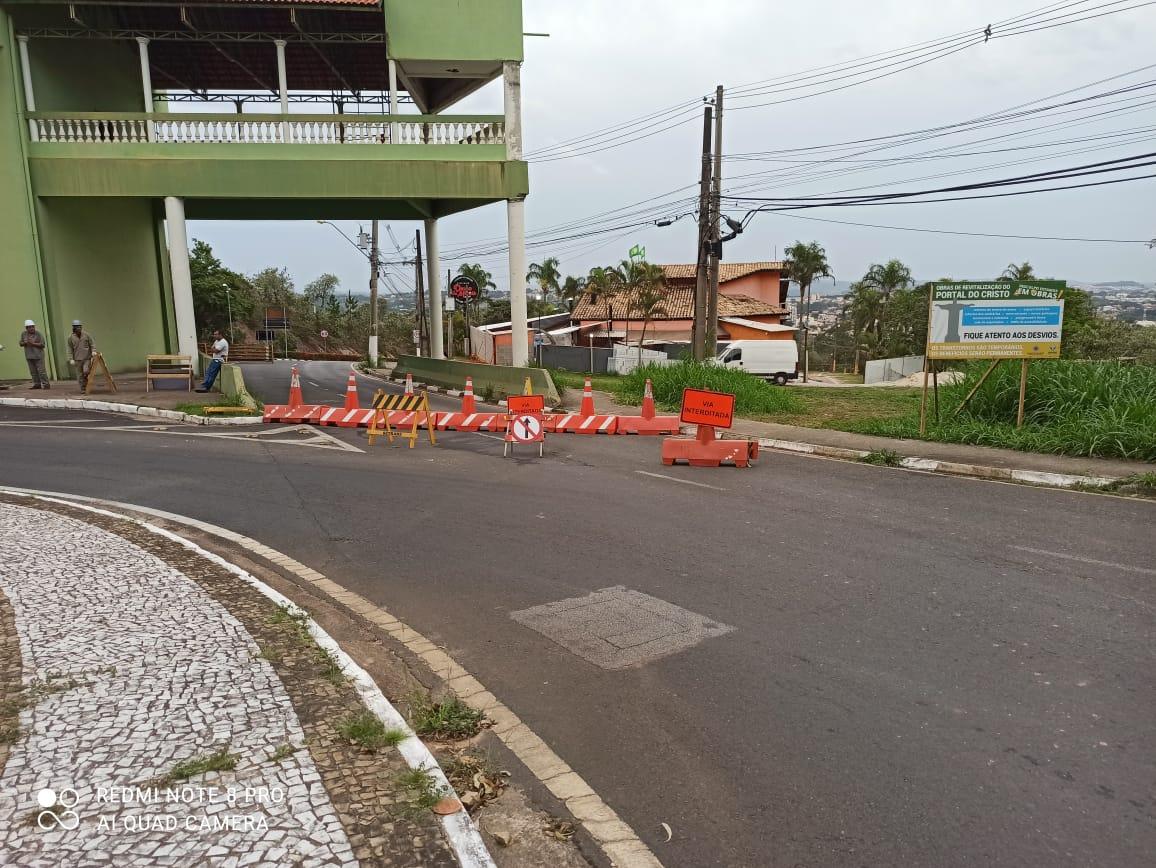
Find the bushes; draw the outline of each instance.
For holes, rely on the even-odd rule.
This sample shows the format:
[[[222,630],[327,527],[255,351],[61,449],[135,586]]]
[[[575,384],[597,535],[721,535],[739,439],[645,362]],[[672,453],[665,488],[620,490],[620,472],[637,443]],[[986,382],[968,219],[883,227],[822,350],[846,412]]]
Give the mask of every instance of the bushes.
[[[798,398],[787,389],[771,385],[760,379],[737,370],[714,364],[689,361],[684,361],[668,366],[647,365],[619,378],[612,387],[619,402],[638,405],[641,401],[646,379],[651,378],[655,403],[663,409],[678,411],[684,388],[704,389],[736,394],[735,411],[738,415],[790,414],[802,412],[803,408]]]
[[[1019,364],[1001,363],[961,414],[951,415],[988,365],[980,361],[966,366],[963,381],[940,389],[944,409],[940,424],[928,424],[928,439],[1050,453],[1156,461],[1156,367],[1105,362],[1038,361],[1030,364],[1023,428],[1015,428],[1019,381]],[[918,417],[910,416],[891,420],[863,420],[838,426],[855,432],[897,437],[918,437]]]

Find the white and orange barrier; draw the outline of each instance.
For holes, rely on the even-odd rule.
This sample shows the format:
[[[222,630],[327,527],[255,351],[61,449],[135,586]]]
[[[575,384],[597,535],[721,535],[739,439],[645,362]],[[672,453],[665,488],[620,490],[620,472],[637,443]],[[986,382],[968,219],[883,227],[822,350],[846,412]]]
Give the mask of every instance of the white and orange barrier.
[[[648,378],[645,383],[641,412],[641,416],[618,416],[617,434],[655,435],[678,434],[680,430],[680,421],[678,417],[672,416],[656,416],[651,380]]]
[[[601,434],[613,434],[617,432],[618,416],[605,414],[599,415],[584,415],[579,412],[569,414],[554,414],[544,417],[546,432],[553,433]]]

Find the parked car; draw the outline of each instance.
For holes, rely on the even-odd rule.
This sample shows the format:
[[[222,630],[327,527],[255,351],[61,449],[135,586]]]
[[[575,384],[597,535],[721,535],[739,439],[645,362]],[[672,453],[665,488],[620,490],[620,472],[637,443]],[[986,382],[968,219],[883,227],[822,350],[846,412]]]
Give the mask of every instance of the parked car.
[[[783,385],[798,378],[798,363],[799,359],[797,344],[792,340],[737,340],[732,342],[717,356],[717,362],[727,367],[739,368],[747,373]]]

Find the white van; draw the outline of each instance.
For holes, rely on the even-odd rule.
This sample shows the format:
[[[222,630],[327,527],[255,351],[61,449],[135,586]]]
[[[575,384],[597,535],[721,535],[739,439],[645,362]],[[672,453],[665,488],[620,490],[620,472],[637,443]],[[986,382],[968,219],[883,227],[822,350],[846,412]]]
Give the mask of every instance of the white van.
[[[727,367],[738,368],[752,375],[771,380],[780,385],[785,385],[788,381],[798,379],[798,347],[794,340],[772,339],[774,340],[740,340],[732,341],[727,348],[719,353],[717,362]]]

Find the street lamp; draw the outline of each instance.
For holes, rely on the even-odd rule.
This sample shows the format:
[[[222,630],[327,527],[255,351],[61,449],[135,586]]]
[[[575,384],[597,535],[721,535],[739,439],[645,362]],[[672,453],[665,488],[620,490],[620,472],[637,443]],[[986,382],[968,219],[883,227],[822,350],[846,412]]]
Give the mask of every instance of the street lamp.
[[[229,324],[230,345],[235,342],[233,326],[233,320],[231,310],[231,293],[228,284],[221,284],[226,292]]]

